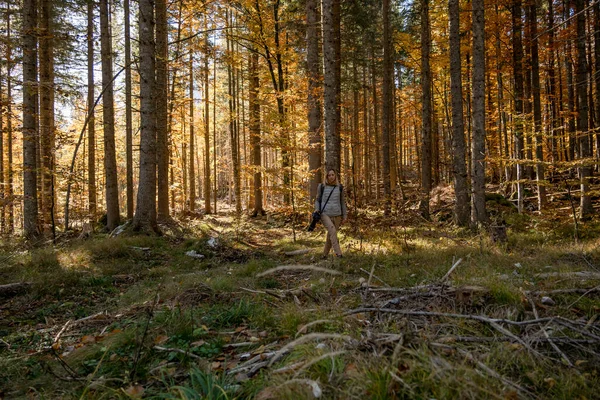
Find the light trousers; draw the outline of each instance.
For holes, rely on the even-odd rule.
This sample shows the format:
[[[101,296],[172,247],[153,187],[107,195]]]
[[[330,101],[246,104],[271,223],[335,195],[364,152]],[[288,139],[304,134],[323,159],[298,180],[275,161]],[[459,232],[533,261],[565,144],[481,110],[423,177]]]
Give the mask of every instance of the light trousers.
[[[336,255],[341,255],[342,253],[339,242],[337,236],[337,230],[338,230],[342,220],[342,216],[328,216],[322,213],[321,217],[321,221],[328,232],[326,241],[323,253],[324,257],[328,255],[332,246]]]

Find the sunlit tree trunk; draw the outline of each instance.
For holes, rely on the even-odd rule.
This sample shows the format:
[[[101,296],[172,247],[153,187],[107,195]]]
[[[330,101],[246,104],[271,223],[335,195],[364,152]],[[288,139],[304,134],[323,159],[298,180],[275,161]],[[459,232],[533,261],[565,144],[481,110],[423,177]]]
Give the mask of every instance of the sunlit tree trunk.
[[[524,154],[523,121],[523,62],[522,31],[521,0],[514,0],[512,7],[512,30],[513,62],[514,84],[514,103],[515,115],[513,119],[515,142],[515,154],[517,160],[523,160]],[[524,186],[523,182],[524,176],[524,167],[522,163],[518,161],[517,168],[517,193],[518,199],[517,205],[519,213],[523,211]]]
[[[118,185],[114,125],[115,127],[114,108],[112,50],[111,38],[109,31],[108,4],[106,0],[100,0],[101,43],[102,67],[102,85],[105,90],[103,97],[103,118],[104,140],[104,163],[106,187],[106,198],[107,228],[110,232],[119,225],[120,217],[119,208]]]
[[[600,4],[596,1],[593,6],[594,12],[594,55],[595,73],[594,78],[596,90],[595,93],[595,108],[596,126],[600,125]],[[595,135],[596,143],[596,159],[600,161],[600,131],[597,130]]]
[[[454,212],[455,222],[461,226],[468,226],[470,218],[469,195],[467,182],[465,136],[464,130],[463,109],[460,44],[459,0],[449,0],[448,4],[449,10],[450,34],[450,66],[451,82],[452,104],[452,120],[453,174],[455,194],[455,205]]]
[[[141,113],[140,120],[140,151],[139,184],[137,196],[137,203],[133,223],[134,230],[146,230],[157,231],[156,194],[157,182],[156,165],[156,128],[155,79],[155,52],[154,29],[155,25],[153,0],[141,0],[139,5],[140,75],[140,109]]]
[[[322,123],[321,100],[321,68],[319,52],[319,17],[318,4],[317,0],[306,0],[306,11],[307,31],[306,35],[307,45],[307,64],[308,86],[308,98],[307,102],[309,131],[309,151],[310,191],[309,195],[311,203],[316,198],[318,185],[322,180]]]
[[[390,11],[390,4],[389,0],[383,0],[383,7],[382,11],[383,19],[383,80],[382,95],[383,99],[382,114],[382,139],[383,161],[383,177],[384,199],[384,215],[390,215],[391,211],[391,200],[390,163],[390,141],[392,136],[393,100],[393,58],[392,54],[393,50],[391,38],[389,15]]]
[[[256,216],[260,214],[264,214],[263,205],[262,177],[261,168],[261,136],[260,105],[258,96],[260,88],[259,75],[259,61],[257,52],[251,52],[250,57],[249,80],[249,124],[250,144],[252,153],[253,177],[254,202],[253,207],[252,216]]]
[[[422,99],[422,132],[421,155],[421,197],[419,207],[421,215],[428,219],[429,217],[429,203],[431,187],[431,171],[432,123],[431,71],[430,68],[430,48],[431,44],[429,14],[429,0],[421,0],[421,77]]]
[[[472,188],[472,223],[487,223],[485,192],[485,81],[485,37],[484,0],[472,0],[473,12],[473,122],[472,155],[472,180],[471,184]]]
[[[168,60],[167,42],[168,38],[167,29],[167,0],[155,0],[156,24],[156,57],[155,61],[156,73],[156,138],[157,172],[158,208],[158,219],[165,220],[170,217],[169,204],[169,177],[168,179],[169,165],[168,128],[168,110],[167,106],[168,90],[167,64]],[[193,203],[195,197],[192,195],[190,198]]]
[[[88,123],[88,205],[90,222],[95,222],[97,211],[96,165],[96,149],[95,126],[95,113],[94,109],[95,97],[94,66],[94,3],[90,0],[87,5],[87,69],[88,73],[87,78],[87,105],[89,118]]]
[[[195,160],[196,149],[195,148],[195,134],[194,101],[194,82],[193,59],[193,53],[191,51],[189,57],[189,95],[190,99],[189,110],[190,115],[189,118],[190,123],[189,134],[189,184],[190,192],[189,201],[189,210],[193,212],[195,211],[196,194],[196,183]]]
[[[204,168],[204,196],[205,214],[211,214],[211,179],[210,156],[210,114],[209,91],[209,58],[208,49],[209,47],[208,34],[205,34],[205,41],[206,53],[204,56],[204,116],[204,143],[205,147]]]
[[[23,217],[24,237],[30,240],[34,240],[39,236],[38,223],[37,182],[36,164],[38,132],[36,113],[36,108],[38,84],[37,77],[37,44],[36,29],[37,13],[35,0],[23,0],[22,16],[23,72],[23,114],[22,118],[23,146]]]

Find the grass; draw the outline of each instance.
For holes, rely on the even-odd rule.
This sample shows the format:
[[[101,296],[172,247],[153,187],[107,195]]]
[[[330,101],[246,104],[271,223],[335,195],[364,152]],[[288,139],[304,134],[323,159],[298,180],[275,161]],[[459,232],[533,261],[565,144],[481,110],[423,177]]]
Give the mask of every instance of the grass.
[[[31,289],[0,304],[0,393],[10,398],[28,396],[50,398],[128,398],[141,387],[144,397],[170,399],[313,398],[313,381],[327,399],[358,398],[381,399],[410,398],[514,398],[522,395],[509,381],[542,398],[593,398],[599,390],[598,359],[584,347],[558,344],[575,366],[562,365],[561,357],[547,345],[537,344],[541,359],[519,344],[504,341],[458,342],[453,337],[501,337],[496,329],[479,321],[438,318],[428,322],[419,318],[369,314],[342,317],[343,312],[364,305],[377,306],[397,295],[380,292],[368,293],[361,286],[374,266],[373,285],[404,288],[437,283],[458,259],[462,260],[447,282],[454,287],[475,286],[486,289],[466,302],[455,298],[421,300],[412,306],[432,311],[480,315],[517,320],[532,318],[532,309],[523,291],[598,286],[598,281],[559,277],[539,278],[540,273],[591,270],[600,260],[597,235],[600,224],[588,222],[581,225],[582,240],[574,244],[567,220],[551,223],[533,216],[509,218],[508,244],[495,244],[484,234],[477,234],[438,223],[412,225],[402,222],[390,223],[373,214],[371,220],[343,228],[341,237],[345,256],[342,260],[318,259],[324,236],[299,231],[296,243],[284,219],[234,221],[231,217],[212,216],[200,223],[191,223],[186,238],[154,237],[93,238],[87,241],[72,241],[55,247],[22,251],[19,244],[3,244],[0,256],[7,260],[0,268],[0,284],[23,281],[32,282]],[[600,310],[597,294],[552,294],[556,306],[537,305],[540,316],[561,315],[568,319],[593,322]],[[225,373],[251,357],[275,351],[301,335],[311,333],[349,335],[352,341],[320,339],[296,346],[273,365],[248,376]],[[343,272],[338,277],[307,271],[288,271],[257,278],[257,274],[280,265],[313,264]],[[300,366],[287,372],[274,372],[297,363],[311,363],[294,378]],[[289,258],[283,252],[311,248],[311,252]],[[200,261],[185,255],[191,249],[206,256]],[[490,375],[476,365],[478,360],[499,375]],[[332,350],[345,353],[310,362]],[[316,320],[324,320],[299,333],[300,328]],[[107,316],[77,321],[102,311]],[[218,231],[217,246],[207,243]],[[524,333],[512,326],[513,335]],[[58,343],[54,339],[65,326]],[[550,332],[560,337],[571,333]]]

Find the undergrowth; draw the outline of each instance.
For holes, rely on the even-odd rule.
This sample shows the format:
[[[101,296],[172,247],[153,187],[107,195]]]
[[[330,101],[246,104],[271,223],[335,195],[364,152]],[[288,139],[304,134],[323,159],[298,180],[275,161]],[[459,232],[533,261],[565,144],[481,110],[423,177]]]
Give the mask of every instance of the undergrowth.
[[[598,287],[598,276],[579,277],[572,272],[598,272],[600,257],[597,235],[599,225],[591,222],[580,225],[581,240],[574,242],[568,219],[551,225],[534,217],[508,217],[508,243],[493,243],[487,234],[456,229],[443,222],[411,224],[386,220],[366,210],[358,223],[344,227],[339,237],[346,256],[341,260],[319,257],[324,236],[321,228],[314,233],[299,231],[294,243],[286,217],[236,220],[229,216],[212,216],[191,225],[185,238],[153,237],[94,238],[60,243],[56,246],[24,251],[19,243],[1,248],[0,283],[29,282],[25,290],[0,302],[0,397],[80,398],[235,399],[361,398],[378,399],[413,398],[595,398],[600,388],[598,373],[600,345],[591,335],[577,342],[568,342],[574,331],[547,331],[564,341],[556,343],[562,355],[546,342],[519,343],[514,337],[543,338],[542,331],[508,326],[505,336],[492,326],[475,320],[362,312],[345,316],[345,312],[361,307],[379,307],[400,296],[385,288],[442,287],[442,292],[417,301],[406,298],[389,307],[521,321],[533,318],[532,299],[538,316],[559,316],[596,329],[600,307],[598,291],[551,294],[552,303],[544,303],[530,293],[563,289]],[[307,270],[267,272],[280,265],[311,265],[341,274]],[[254,360],[267,363],[255,371],[243,370],[244,363]],[[291,343],[291,347],[271,364],[273,354]],[[289,256],[285,253],[308,248],[308,252]],[[441,280],[454,264],[456,268],[445,282]],[[192,251],[203,256],[198,259],[185,254]]]

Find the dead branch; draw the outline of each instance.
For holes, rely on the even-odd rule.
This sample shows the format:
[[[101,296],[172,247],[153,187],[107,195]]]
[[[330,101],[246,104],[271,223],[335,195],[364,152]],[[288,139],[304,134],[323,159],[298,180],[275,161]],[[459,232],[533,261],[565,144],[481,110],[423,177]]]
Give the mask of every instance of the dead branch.
[[[558,347],[552,340],[549,335],[546,329],[546,326],[543,326],[541,330],[548,341],[548,342],[552,347],[563,359],[570,367],[574,367],[572,363],[569,359]],[[539,318],[539,317],[535,303],[531,298],[528,298],[529,301],[532,307],[532,308],[535,318]]]
[[[328,273],[334,275],[340,275],[341,272],[334,270],[313,265],[286,265],[282,266],[279,266],[268,270],[263,272],[256,275],[256,277],[261,277],[281,271],[305,270],[319,272]]]
[[[23,293],[33,284],[29,282],[17,282],[8,284],[0,285],[0,298],[8,298],[16,296]]]
[[[462,257],[455,262],[447,273],[442,277],[441,282],[446,282],[452,273],[458,266],[462,261]]]

